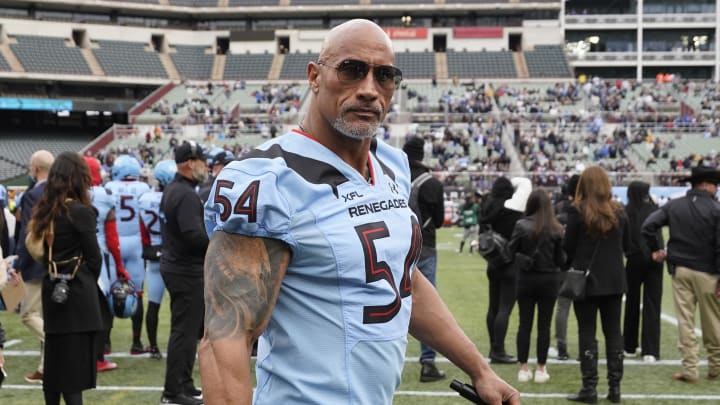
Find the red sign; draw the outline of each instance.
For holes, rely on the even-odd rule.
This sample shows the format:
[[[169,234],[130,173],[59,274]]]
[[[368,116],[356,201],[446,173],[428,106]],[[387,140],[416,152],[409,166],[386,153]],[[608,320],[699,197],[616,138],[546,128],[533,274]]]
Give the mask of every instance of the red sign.
[[[455,27],[454,30],[454,38],[503,38],[503,27]]]
[[[399,28],[385,28],[385,31],[391,39],[424,39],[428,37],[428,28]]]

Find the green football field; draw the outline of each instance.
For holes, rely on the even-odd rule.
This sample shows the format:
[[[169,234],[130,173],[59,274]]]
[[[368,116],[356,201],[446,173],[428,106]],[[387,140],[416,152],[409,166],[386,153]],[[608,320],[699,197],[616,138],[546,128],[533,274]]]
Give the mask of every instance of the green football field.
[[[707,373],[707,363],[703,362],[701,368],[701,380],[696,386],[673,381],[670,377],[673,372],[680,371],[679,355],[676,346],[677,332],[673,322],[674,318],[670,282],[666,274],[663,305],[661,360],[651,364],[632,359],[626,360],[622,389],[624,404],[667,405],[688,402],[695,404],[720,404],[720,382],[709,382],[704,378]],[[461,255],[456,254],[460,236],[460,228],[443,228],[439,234],[438,289],[463,328],[485,355],[489,351],[489,342],[485,329],[485,316],[487,305],[487,279],[485,275],[485,261],[478,256],[465,253]],[[164,375],[164,360],[154,360],[147,357],[129,355],[131,339],[130,320],[116,320],[112,335],[113,353],[110,358],[119,364],[119,369],[98,375],[98,389],[85,392],[85,404],[157,404],[160,398]],[[0,391],[0,405],[34,405],[43,403],[40,386],[26,383],[22,377],[33,371],[37,364],[38,342],[21,323],[17,315],[0,311],[0,319],[5,327],[8,340],[6,351],[6,369],[9,375]],[[403,379],[393,403],[399,405],[442,405],[470,403],[448,388],[450,380],[454,378],[467,381],[467,376],[442,358],[438,358],[438,366],[447,372],[448,379],[431,383],[419,383],[418,342],[411,338],[408,347]],[[522,404],[570,404],[564,397],[580,388],[579,364],[574,360],[562,362],[550,358],[547,365],[551,378],[546,384],[517,383],[517,365],[492,365],[497,372],[522,392]],[[165,352],[169,328],[168,301],[162,307],[159,337],[161,349]],[[515,336],[517,329],[517,310],[514,309],[506,341],[508,352],[515,354]],[[568,333],[571,357],[577,356],[577,331],[574,316],[571,312]],[[599,393],[602,399],[607,391],[604,361],[601,353]],[[531,368],[534,362],[535,348],[531,347]],[[601,352],[604,344],[600,331],[598,336]],[[701,359],[705,359],[705,350],[701,349]]]

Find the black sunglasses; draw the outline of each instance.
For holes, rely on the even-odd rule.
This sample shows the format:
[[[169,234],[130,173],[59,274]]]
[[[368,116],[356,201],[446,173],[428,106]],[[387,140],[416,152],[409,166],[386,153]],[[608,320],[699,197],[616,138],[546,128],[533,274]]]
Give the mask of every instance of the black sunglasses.
[[[374,65],[363,61],[351,59],[341,61],[337,66],[328,65],[324,62],[318,61],[317,64],[333,68],[337,71],[338,80],[344,83],[349,84],[358,82],[364,79],[372,67],[374,78],[380,86],[387,90],[393,90],[398,87],[402,79],[402,72],[399,68],[389,65]]]

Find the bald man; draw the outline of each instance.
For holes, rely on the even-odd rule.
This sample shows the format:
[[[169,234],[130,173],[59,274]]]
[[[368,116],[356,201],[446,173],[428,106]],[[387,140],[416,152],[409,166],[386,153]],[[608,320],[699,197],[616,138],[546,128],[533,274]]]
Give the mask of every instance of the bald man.
[[[211,238],[205,261],[205,331],[199,352],[205,404],[390,404],[401,381],[408,332],[436,349],[469,374],[484,401],[498,405],[504,400],[519,405],[519,393],[498,377],[461,329],[428,280],[415,268],[422,240],[420,225],[407,204],[411,181],[407,155],[375,138],[403,76],[395,64],[391,41],[380,27],[367,20],[351,20],[329,31],[317,61],[308,62],[307,77],[313,96],[300,128],[268,142],[223,169],[214,184],[205,207],[206,227]],[[251,345],[259,338],[256,372],[257,387],[253,395],[250,365]]]
[[[53,155],[48,150],[38,150],[31,155],[29,167],[29,174],[34,185],[24,193],[21,199],[18,217],[20,222],[18,244],[16,251],[18,257],[14,264],[14,268],[9,272],[16,283],[21,274],[25,287],[25,294],[20,305],[20,314],[22,321],[40,340],[40,361],[36,370],[25,376],[26,382],[42,384],[43,378],[44,356],[44,324],[42,316],[41,287],[42,279],[47,269],[33,259],[28,252],[25,245],[25,238],[27,231],[27,225],[30,221],[32,209],[42,196],[49,171],[54,161]]]

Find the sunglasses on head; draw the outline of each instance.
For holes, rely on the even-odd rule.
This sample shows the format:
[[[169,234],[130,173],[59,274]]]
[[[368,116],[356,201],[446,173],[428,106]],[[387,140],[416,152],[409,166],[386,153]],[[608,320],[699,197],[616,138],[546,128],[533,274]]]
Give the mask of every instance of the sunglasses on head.
[[[364,79],[372,67],[374,78],[380,86],[387,90],[393,90],[398,87],[402,79],[402,71],[396,67],[389,65],[375,65],[363,61],[351,59],[341,61],[337,66],[332,66],[320,61],[316,62],[321,65],[336,69],[338,80],[343,83],[349,84],[358,82]]]

